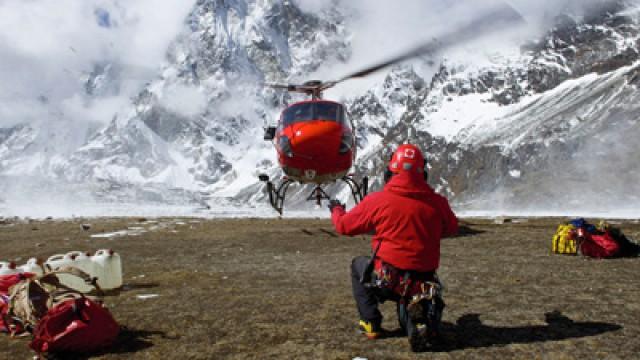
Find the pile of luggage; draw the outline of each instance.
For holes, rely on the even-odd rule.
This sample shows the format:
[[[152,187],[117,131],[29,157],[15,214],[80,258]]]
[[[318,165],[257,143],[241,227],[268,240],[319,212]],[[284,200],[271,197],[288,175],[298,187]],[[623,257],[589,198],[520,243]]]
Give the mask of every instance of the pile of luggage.
[[[45,262],[32,258],[24,265],[18,266],[14,263],[0,262],[0,332],[5,332],[12,337],[33,336],[29,346],[39,354],[52,353],[91,353],[108,347],[116,340],[120,327],[106,307],[102,303],[103,290],[110,290],[122,286],[122,273],[119,255],[111,250],[100,250],[94,255],[78,252],[52,256]]]
[[[584,256],[596,258],[603,258],[624,257],[639,256],[640,252],[640,245],[626,237],[621,230],[604,221],[600,221],[597,226],[589,223],[584,218],[576,218],[567,223],[560,224],[552,239],[552,252],[557,254],[576,255],[580,254]]]

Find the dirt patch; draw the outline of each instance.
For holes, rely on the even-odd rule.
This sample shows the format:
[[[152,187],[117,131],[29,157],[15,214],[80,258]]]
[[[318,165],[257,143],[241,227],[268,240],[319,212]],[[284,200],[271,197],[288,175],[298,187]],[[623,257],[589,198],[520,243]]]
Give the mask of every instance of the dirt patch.
[[[119,293],[106,297],[105,301],[118,321],[126,327],[116,345],[94,358],[117,359],[155,359],[178,358],[201,359],[237,358],[392,359],[437,358],[634,358],[640,351],[640,313],[638,279],[640,259],[595,260],[549,254],[550,240],[560,219],[534,219],[496,222],[487,220],[469,219],[463,223],[463,236],[443,240],[440,273],[447,287],[445,295],[445,346],[434,354],[417,355],[410,352],[406,339],[399,335],[370,342],[355,331],[357,316],[351,293],[349,266],[353,256],[369,254],[368,238],[337,236],[328,220],[252,219],[224,220],[115,218],[0,224],[1,259],[23,261],[32,256],[44,257],[73,250],[115,249],[122,255],[126,286]],[[26,339],[13,340],[0,335],[0,353],[8,354],[7,358],[26,359],[32,355]],[[386,303],[381,307],[385,317],[383,326],[390,330],[398,330],[394,304]],[[640,224],[624,221],[619,226],[632,238],[640,239]],[[118,232],[118,237],[94,237],[90,235]],[[131,227],[147,231],[120,232]],[[91,223],[86,231],[81,225]]]

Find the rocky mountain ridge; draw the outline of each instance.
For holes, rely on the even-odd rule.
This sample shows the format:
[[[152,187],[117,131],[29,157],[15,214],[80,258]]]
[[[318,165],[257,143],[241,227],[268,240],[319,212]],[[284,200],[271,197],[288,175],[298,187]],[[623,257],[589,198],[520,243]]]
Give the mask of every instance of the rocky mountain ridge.
[[[524,44],[518,56],[497,56],[488,67],[426,59],[434,71],[428,78],[406,63],[392,68],[380,86],[345,101],[357,128],[359,155],[356,172],[372,176],[374,190],[381,186],[380,172],[393,146],[409,140],[425,148],[430,165],[430,183],[462,207],[479,210],[497,202],[503,211],[527,210],[551,204],[559,209],[574,206],[571,202],[589,197],[608,204],[622,201],[636,188],[630,183],[640,172],[636,163],[611,159],[637,157],[639,150],[632,137],[637,134],[640,34],[637,9],[622,1],[611,3],[584,19],[563,15],[541,40]],[[288,0],[248,1],[199,0],[185,23],[185,28],[168,50],[168,66],[133,100],[130,111],[97,130],[69,156],[54,156],[44,164],[34,146],[38,128],[24,124],[0,130],[0,176],[15,183],[22,176],[43,176],[71,184],[85,184],[99,201],[132,201],[210,203],[222,197],[250,205],[266,201],[262,186],[257,180],[257,173],[280,174],[271,145],[261,141],[263,126],[276,118],[280,109],[297,98],[262,87],[263,82],[303,78],[323,65],[346,61],[350,54],[349,15],[339,5],[317,14],[306,13]],[[100,65],[86,80],[87,95],[96,96],[117,92],[117,66]],[[291,207],[301,206],[308,190],[296,188],[290,196]],[[329,191],[346,200],[348,190],[334,185]]]

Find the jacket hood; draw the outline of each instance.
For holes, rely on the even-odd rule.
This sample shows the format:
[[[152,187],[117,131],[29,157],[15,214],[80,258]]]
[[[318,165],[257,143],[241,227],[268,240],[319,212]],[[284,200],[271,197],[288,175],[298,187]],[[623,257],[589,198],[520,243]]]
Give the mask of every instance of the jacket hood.
[[[392,177],[390,181],[384,186],[384,191],[391,192],[403,196],[415,198],[424,198],[434,193],[433,189],[425,182],[422,174],[417,174],[409,172],[403,172]]]

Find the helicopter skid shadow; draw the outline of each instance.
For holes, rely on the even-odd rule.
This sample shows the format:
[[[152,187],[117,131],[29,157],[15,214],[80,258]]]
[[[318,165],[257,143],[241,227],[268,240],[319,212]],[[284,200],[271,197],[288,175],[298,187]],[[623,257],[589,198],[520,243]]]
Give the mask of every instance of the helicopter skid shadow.
[[[466,225],[459,225],[457,234],[450,237],[453,238],[466,237],[484,233],[486,231],[474,229]]]
[[[320,227],[319,231],[328,235],[332,237],[338,237],[338,235],[334,232],[333,231],[321,228]]]
[[[155,288],[160,286],[158,283],[150,282],[148,283],[125,283],[121,288],[103,291],[103,296],[115,296],[119,295],[124,292],[140,289],[148,289]]]

